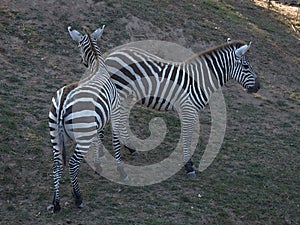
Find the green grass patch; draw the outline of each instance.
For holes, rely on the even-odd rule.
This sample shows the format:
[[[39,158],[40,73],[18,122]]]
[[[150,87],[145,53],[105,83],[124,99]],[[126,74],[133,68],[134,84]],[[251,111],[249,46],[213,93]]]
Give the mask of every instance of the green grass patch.
[[[0,204],[0,215],[2,224],[199,224],[299,224],[299,145],[299,93],[296,80],[299,64],[295,57],[297,39],[289,24],[286,28],[273,14],[256,6],[250,1],[195,1],[132,1],[114,0],[103,2],[95,1],[84,5],[75,0],[71,11],[81,19],[76,21],[62,10],[69,8],[64,2],[56,10],[42,1],[31,4],[16,0],[13,5],[23,11],[14,11],[0,7],[1,24],[0,29],[5,41],[0,49],[3,68],[0,89],[1,98],[0,107],[0,151],[1,155],[0,170],[1,195]],[[57,88],[79,79],[84,71],[76,45],[66,31],[67,24],[81,31],[81,25],[88,25],[93,29],[103,22],[107,27],[100,42],[101,49],[111,48],[138,39],[130,33],[145,35],[140,39],[156,39],[179,43],[194,50],[203,49],[208,45],[223,43],[228,36],[233,39],[254,40],[248,58],[258,65],[255,69],[262,80],[261,99],[247,94],[229,83],[225,93],[227,112],[226,134],[220,152],[209,167],[192,179],[186,178],[184,169],[162,182],[150,186],[136,187],[117,184],[98,175],[83,161],[79,171],[79,181],[85,206],[82,210],[75,208],[67,165],[61,180],[61,199],[62,211],[54,215],[46,209],[52,202],[53,191],[52,156],[47,120],[50,100]],[[139,157],[133,158],[122,148],[123,161],[132,165],[148,165],[159,162],[169,156],[177,145],[181,130],[180,120],[174,113],[159,113],[135,106],[130,116],[131,131],[142,140],[151,136],[150,121],[160,118],[166,125],[166,134],[161,144],[153,150],[141,153]],[[208,111],[200,112],[201,135],[193,160],[198,165],[208,140],[211,120]],[[105,146],[112,151],[110,129],[109,125],[105,131]],[[68,159],[74,150],[73,144],[67,144]]]

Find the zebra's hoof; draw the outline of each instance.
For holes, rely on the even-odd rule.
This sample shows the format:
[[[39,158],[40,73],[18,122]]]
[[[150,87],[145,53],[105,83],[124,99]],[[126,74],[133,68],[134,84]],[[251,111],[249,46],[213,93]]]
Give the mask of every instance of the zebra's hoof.
[[[75,198],[75,205],[79,208],[83,208],[84,206],[82,199],[80,194],[75,194],[74,190],[72,193]]]
[[[188,177],[194,177],[196,176],[195,172],[196,168],[191,160],[188,160],[186,164],[185,165],[185,169],[187,173]]]
[[[75,200],[75,204],[77,207],[78,208],[83,208],[84,206],[83,202],[81,198],[76,198]]]
[[[197,169],[195,165],[192,165],[193,170],[195,171]]]
[[[137,150],[133,150],[135,151],[131,152],[131,156],[134,156],[135,157],[139,155],[139,152]]]
[[[99,160],[100,164],[105,164],[107,161],[107,159],[105,155],[104,155],[100,157],[99,156]]]
[[[96,163],[98,164],[95,164],[95,173],[99,175],[101,175],[101,174],[103,170],[100,163]]]
[[[195,171],[192,171],[187,173],[188,178],[192,178],[196,177],[196,175]]]
[[[124,182],[128,182],[129,180],[129,178],[127,174],[126,177],[121,177],[121,178]]]
[[[138,156],[139,154],[137,150],[132,148],[126,146],[126,145],[124,146],[128,151],[129,149],[129,151],[132,157],[133,156]]]
[[[123,181],[124,181],[128,180],[128,176],[124,169],[122,165],[119,165],[117,168],[118,171],[120,175],[120,179]]]
[[[58,213],[61,209],[61,207],[59,203],[55,203],[54,205],[53,203],[53,213]]]
[[[84,205],[82,201],[79,205],[76,204],[77,207],[81,209],[82,207],[83,209]]]
[[[129,179],[128,175],[124,172],[125,173],[121,173],[120,176],[120,180],[125,181],[123,182],[129,181]]]

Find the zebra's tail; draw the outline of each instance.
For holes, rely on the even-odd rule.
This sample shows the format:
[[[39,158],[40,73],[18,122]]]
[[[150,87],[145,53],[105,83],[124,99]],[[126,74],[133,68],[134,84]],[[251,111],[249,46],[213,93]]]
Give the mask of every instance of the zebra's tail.
[[[61,152],[63,165],[65,166],[66,164],[66,154],[65,139],[64,132],[65,134],[64,128],[62,122],[63,121],[60,121],[58,127],[58,136],[59,144],[59,148]]]

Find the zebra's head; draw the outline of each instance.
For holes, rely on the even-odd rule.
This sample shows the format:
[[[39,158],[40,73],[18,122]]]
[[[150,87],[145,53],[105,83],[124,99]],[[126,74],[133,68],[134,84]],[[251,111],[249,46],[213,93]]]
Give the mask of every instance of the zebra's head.
[[[97,40],[99,40],[102,35],[105,25],[103,25],[102,28],[99,28],[95,30],[92,34],[89,34],[85,28],[87,34],[83,35],[81,33],[76,30],[71,30],[71,28],[69,25],[68,30],[70,35],[73,40],[78,42],[78,47],[80,48],[82,60],[82,63],[87,67],[91,66],[91,61],[87,58],[91,56],[89,51],[93,52],[93,55],[97,56],[100,52],[100,51],[97,45]]]
[[[249,44],[246,44],[239,47],[234,50],[234,70],[232,74],[232,78],[237,81],[245,88],[246,88],[249,93],[256,93],[260,88],[260,84],[258,79],[255,73],[254,72],[252,67],[248,59],[245,55],[246,53],[249,49],[251,45],[251,41]]]

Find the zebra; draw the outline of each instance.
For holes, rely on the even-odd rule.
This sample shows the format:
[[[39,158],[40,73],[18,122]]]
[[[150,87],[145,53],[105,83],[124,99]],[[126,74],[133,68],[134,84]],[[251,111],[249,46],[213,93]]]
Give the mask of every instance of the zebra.
[[[69,170],[76,206],[82,209],[83,203],[77,177],[81,160],[87,152],[93,140],[98,137],[97,132],[105,127],[109,121],[111,124],[113,145],[117,164],[117,170],[119,171],[121,179],[127,180],[127,175],[124,171],[120,156],[120,143],[118,137],[118,128],[120,125],[119,96],[115,86],[111,80],[97,43],[103,32],[104,26],[95,30],[91,35],[87,30],[85,35],[80,34],[77,30],[72,30],[70,26],[67,28],[72,39],[78,42],[81,53],[82,61],[88,68],[85,78],[78,82],[74,82],[59,89],[52,99],[49,115],[49,126],[54,158],[53,163],[54,188],[53,207],[53,211],[57,212],[61,209],[60,204],[59,188],[63,167],[66,163],[65,142],[67,138],[71,139],[75,144],[75,150],[69,161]]]
[[[194,122],[197,114],[201,110],[207,105],[212,94],[229,80],[234,79],[251,93],[256,92],[260,89],[260,83],[248,59],[245,55],[252,43],[247,44],[242,41],[231,41],[229,38],[226,43],[203,52],[198,53],[182,62],[171,62],[160,58],[143,50],[132,47],[127,47],[115,50],[106,56],[105,62],[112,79],[116,86],[120,94],[121,102],[121,121],[128,117],[128,111],[122,99],[132,96],[138,100],[143,106],[160,111],[177,111],[181,117],[182,121],[183,159],[186,171],[188,176],[195,176],[195,167],[191,159],[190,150]]]

